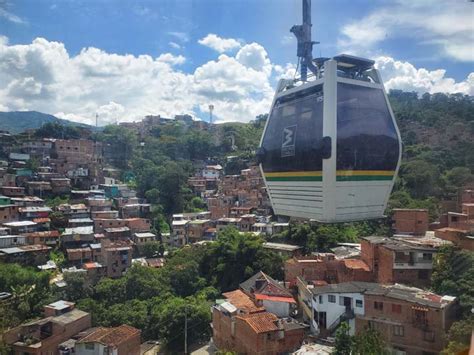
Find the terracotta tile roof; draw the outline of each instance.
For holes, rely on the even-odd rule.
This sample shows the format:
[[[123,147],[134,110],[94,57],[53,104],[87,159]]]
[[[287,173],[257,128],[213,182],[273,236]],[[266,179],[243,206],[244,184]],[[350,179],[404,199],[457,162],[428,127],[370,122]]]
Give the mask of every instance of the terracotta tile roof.
[[[223,293],[223,295],[227,300],[229,302],[237,308],[245,312],[250,313],[259,312],[265,309],[262,307],[256,306],[250,297],[241,290],[236,290],[234,291]]]
[[[343,262],[346,268],[353,269],[361,269],[365,271],[369,272],[370,270],[369,266],[362,260],[358,259],[343,259]]]
[[[50,218],[35,218],[34,217],[33,222],[38,223],[47,223],[51,222]]]
[[[241,319],[250,326],[255,333],[263,333],[267,332],[276,331],[279,329],[276,323],[278,317],[272,313],[266,312],[261,312],[257,313],[249,314],[235,317]]]
[[[261,294],[255,294],[255,298],[258,300],[266,300],[278,302],[291,303],[296,303],[296,301],[291,297],[286,297],[272,296]]]
[[[136,335],[140,333],[140,330],[130,326],[126,325],[122,325],[114,328],[109,328],[99,327],[93,332],[80,339],[78,342],[82,343],[91,342],[96,342],[104,344],[110,346],[115,346],[127,341],[131,337]]]

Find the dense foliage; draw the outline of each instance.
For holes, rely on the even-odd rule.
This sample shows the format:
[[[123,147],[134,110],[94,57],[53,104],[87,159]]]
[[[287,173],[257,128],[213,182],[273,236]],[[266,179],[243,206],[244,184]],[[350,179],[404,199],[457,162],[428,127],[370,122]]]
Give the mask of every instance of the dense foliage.
[[[303,246],[303,253],[310,253],[315,251],[328,252],[331,248],[336,247],[338,243],[357,243],[360,237],[375,235],[386,235],[390,232],[386,221],[367,221],[365,222],[331,224],[309,223],[290,223],[289,229],[278,235],[272,236],[272,241],[284,242]]]
[[[434,291],[439,294],[458,297],[461,308],[460,320],[454,323],[447,336],[449,342],[445,352],[447,354],[457,353],[469,346],[471,333],[474,328],[474,317],[471,312],[472,306],[474,303],[474,253],[466,250],[458,250],[452,246],[445,246],[438,251],[434,263],[434,267],[432,277],[432,286]]]
[[[474,142],[472,138],[474,131],[474,103],[472,98],[458,94],[425,94],[420,97],[415,93],[391,90],[389,98],[401,132],[403,144],[403,159],[395,189],[391,197],[390,207],[429,208],[432,220],[438,216],[438,203],[440,199],[453,198],[458,189],[468,184],[474,183]]]
[[[339,326],[336,332],[334,355],[382,355],[387,353],[385,342],[381,334],[377,331],[373,329],[366,329],[353,336],[349,335],[349,326],[347,322],[342,322]]]
[[[63,289],[50,288],[49,282],[50,276],[47,272],[40,272],[14,264],[0,264],[0,290],[9,290],[14,294],[9,307],[3,307],[2,329],[16,325],[28,319],[40,316],[43,305],[53,300],[64,299],[76,302],[79,308],[91,313],[94,326],[117,326],[121,324],[128,324],[142,330],[143,338],[159,340],[171,350],[180,351],[184,341],[184,319],[187,318],[189,344],[209,339],[211,315],[208,309],[221,292],[237,288],[240,283],[261,270],[276,278],[282,278],[282,260],[280,256],[263,248],[262,239],[250,234],[242,234],[234,229],[228,229],[219,234],[218,240],[213,244],[194,247],[187,247],[173,252],[168,256],[164,267],[157,269],[136,265],[132,266],[123,277],[116,279],[104,278],[95,285],[91,285],[83,273],[64,273],[64,279],[68,285]]]

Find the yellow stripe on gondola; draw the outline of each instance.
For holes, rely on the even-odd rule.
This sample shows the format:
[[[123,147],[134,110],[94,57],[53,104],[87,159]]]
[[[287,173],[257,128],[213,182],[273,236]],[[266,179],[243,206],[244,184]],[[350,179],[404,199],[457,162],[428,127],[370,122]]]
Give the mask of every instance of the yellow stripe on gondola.
[[[393,176],[395,172],[390,170],[337,170],[337,175],[340,176],[355,176],[353,175],[362,176],[368,176],[372,175],[383,176]]]

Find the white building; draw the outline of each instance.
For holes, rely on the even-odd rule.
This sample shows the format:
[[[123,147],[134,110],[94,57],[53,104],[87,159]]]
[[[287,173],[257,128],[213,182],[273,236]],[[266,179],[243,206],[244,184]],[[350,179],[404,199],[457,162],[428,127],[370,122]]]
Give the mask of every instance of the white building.
[[[351,336],[355,334],[355,315],[364,316],[364,293],[368,290],[374,290],[381,286],[375,283],[359,282],[348,282],[315,287],[304,283],[299,280],[298,284],[300,301],[303,302],[303,307],[307,317],[310,321],[311,331],[317,334],[325,333],[329,335],[334,331],[341,322],[345,321],[349,324]]]

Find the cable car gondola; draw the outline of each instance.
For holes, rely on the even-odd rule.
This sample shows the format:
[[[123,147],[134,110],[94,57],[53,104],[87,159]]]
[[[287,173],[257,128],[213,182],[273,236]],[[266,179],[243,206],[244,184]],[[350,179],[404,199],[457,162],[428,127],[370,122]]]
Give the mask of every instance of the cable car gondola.
[[[280,80],[257,154],[264,179],[275,214],[315,220],[326,223],[382,218],[399,168],[401,156],[401,138],[382,81],[373,61],[348,55],[340,55],[332,58],[310,59],[303,57],[302,64],[310,68],[315,75],[312,81],[306,81],[306,73],[302,73],[300,82],[293,80]],[[303,0],[304,5],[310,0]]]

